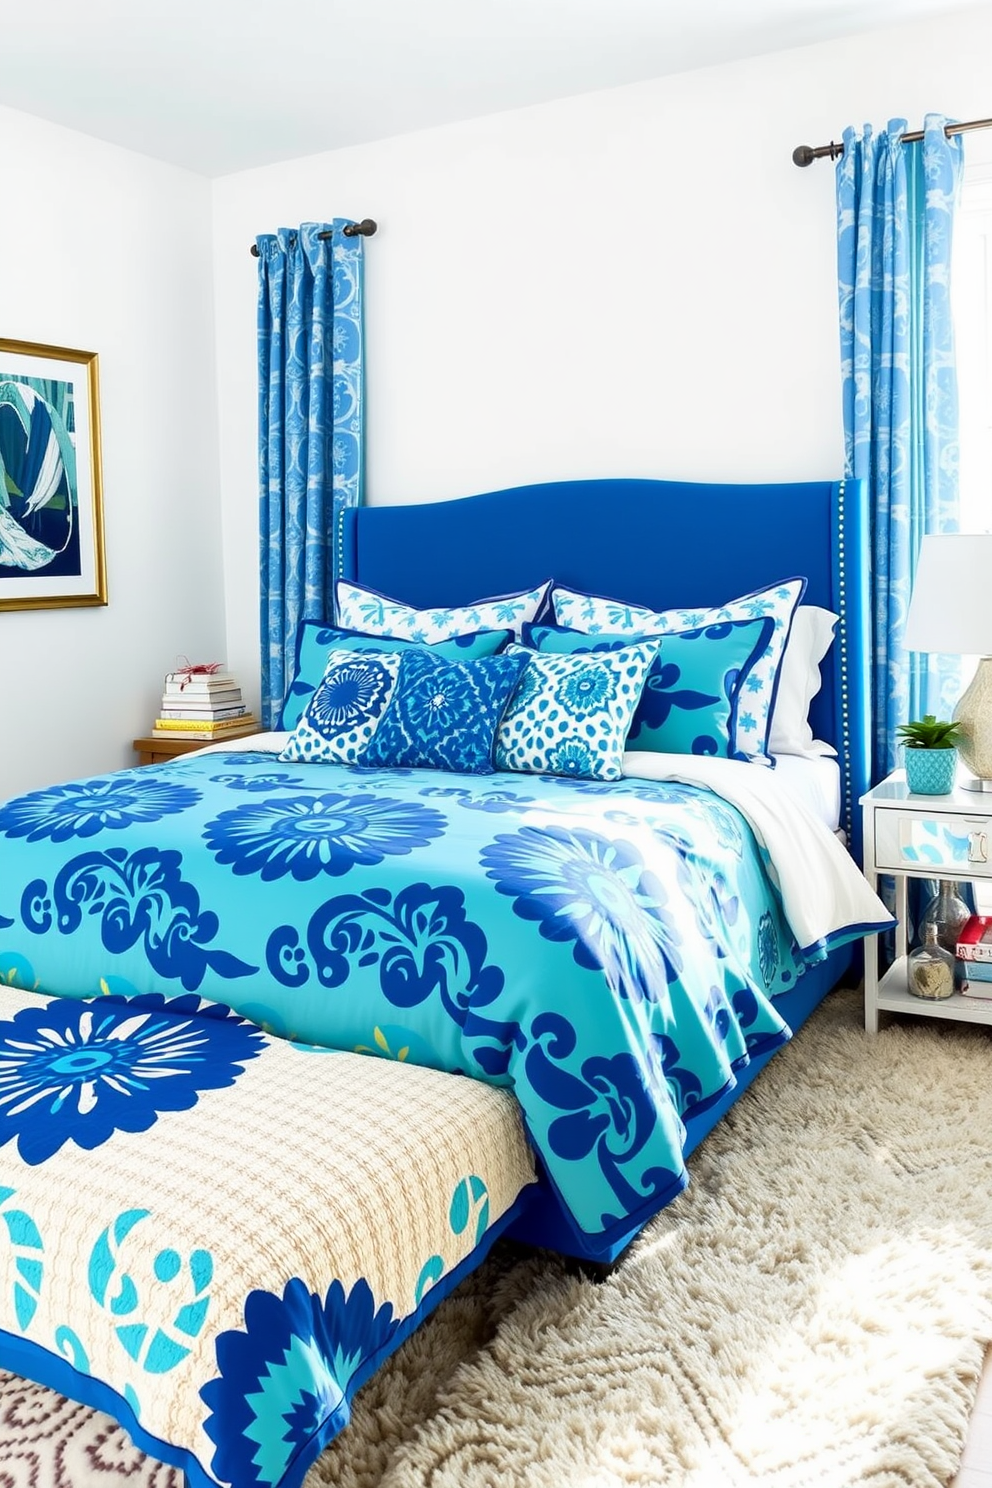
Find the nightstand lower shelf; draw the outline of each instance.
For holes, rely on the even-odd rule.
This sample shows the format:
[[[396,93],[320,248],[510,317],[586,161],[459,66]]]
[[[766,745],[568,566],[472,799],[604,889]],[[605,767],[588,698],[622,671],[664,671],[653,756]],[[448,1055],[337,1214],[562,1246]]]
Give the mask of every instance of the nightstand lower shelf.
[[[889,1012],[992,1025],[992,999],[977,998],[958,993],[941,1000],[931,1000],[915,996],[908,991],[905,958],[899,958],[885,973],[879,982],[875,1004],[878,1012]]]

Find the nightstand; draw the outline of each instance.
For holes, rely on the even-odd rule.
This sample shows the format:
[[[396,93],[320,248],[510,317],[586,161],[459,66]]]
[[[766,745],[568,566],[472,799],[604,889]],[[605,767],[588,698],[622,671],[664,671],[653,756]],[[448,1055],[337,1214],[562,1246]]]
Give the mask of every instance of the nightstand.
[[[181,755],[206,747],[212,741],[201,739],[147,737],[133,739],[133,748],[138,754],[138,764],[141,766],[164,763]],[[227,738],[244,737],[258,732],[257,724],[253,724],[247,728],[228,734]]]
[[[878,973],[878,936],[865,939],[865,1030],[877,1033],[879,1011],[904,1013],[992,1025],[992,1000],[967,997],[958,993],[937,1002],[920,998],[908,992],[905,961],[907,949],[907,888],[910,878],[969,880],[992,880],[992,797],[957,787],[946,796],[913,795],[906,786],[904,770],[896,771],[861,798],[864,832],[864,874],[876,892],[881,875],[895,878],[896,960],[880,979]]]

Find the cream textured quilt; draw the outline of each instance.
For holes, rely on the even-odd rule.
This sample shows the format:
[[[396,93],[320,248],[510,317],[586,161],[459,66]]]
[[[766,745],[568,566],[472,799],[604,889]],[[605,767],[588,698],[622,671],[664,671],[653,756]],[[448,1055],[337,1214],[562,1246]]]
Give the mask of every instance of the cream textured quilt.
[[[402,1049],[389,1058],[327,1051],[268,1036],[246,1020],[194,996],[62,1000],[0,988],[0,1311],[0,1364],[117,1416],[147,1452],[182,1467],[199,1488],[216,1483],[290,1488],[348,1417],[351,1393],[485,1250],[535,1171],[516,1105],[509,1093],[475,1081],[405,1064]]]

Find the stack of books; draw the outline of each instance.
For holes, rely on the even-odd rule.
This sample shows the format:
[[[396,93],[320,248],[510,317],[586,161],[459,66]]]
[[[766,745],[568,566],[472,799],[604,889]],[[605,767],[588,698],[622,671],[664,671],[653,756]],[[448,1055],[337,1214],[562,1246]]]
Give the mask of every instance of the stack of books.
[[[959,988],[965,995],[978,998],[992,999],[992,916],[971,915],[960,931],[956,947],[957,964],[956,969]]]
[[[187,667],[166,675],[160,713],[152,730],[152,737],[206,741],[218,741],[238,735],[258,732],[258,723],[243,702],[241,689],[234,678],[215,663]]]

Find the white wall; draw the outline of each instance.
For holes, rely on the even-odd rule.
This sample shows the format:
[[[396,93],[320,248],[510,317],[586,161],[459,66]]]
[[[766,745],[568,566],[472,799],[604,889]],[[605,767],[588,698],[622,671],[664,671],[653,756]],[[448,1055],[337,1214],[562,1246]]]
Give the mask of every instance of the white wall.
[[[374,503],[450,497],[523,481],[609,474],[685,478],[796,479],[834,477],[842,471],[832,165],[825,159],[802,171],[790,160],[794,145],[826,143],[850,124],[905,116],[918,128],[927,109],[966,119],[988,115],[992,5],[854,38],[591,95],[229,176],[214,185],[214,251],[229,653],[241,672],[256,665],[254,297],[255,263],[248,250],[257,232],[333,216],[374,217],[380,230],[367,244],[368,499]]]
[[[825,160],[801,172],[790,161],[793,146],[836,138],[845,124],[905,115],[916,126],[928,108],[969,119],[988,114],[987,59],[992,53],[992,4],[875,33],[290,162],[213,182],[0,108],[0,197],[7,205],[0,254],[0,335],[100,352],[109,607],[0,613],[0,795],[133,762],[129,743],[154,717],[162,675],[178,654],[229,661],[256,702],[258,666],[254,235],[285,224],[338,215],[375,216],[380,232],[367,243],[368,497],[374,502],[450,497],[520,481],[611,474],[692,478],[795,479],[834,476],[842,462],[834,272],[833,169]],[[970,153],[992,143],[975,134]]]
[[[224,657],[224,635],[210,241],[210,186],[205,179],[0,107],[0,195],[5,223],[0,243],[0,336],[98,352],[101,398],[108,607],[0,612],[0,797],[56,781],[136,763],[129,742],[152,726],[164,675],[180,652],[196,659]]]

